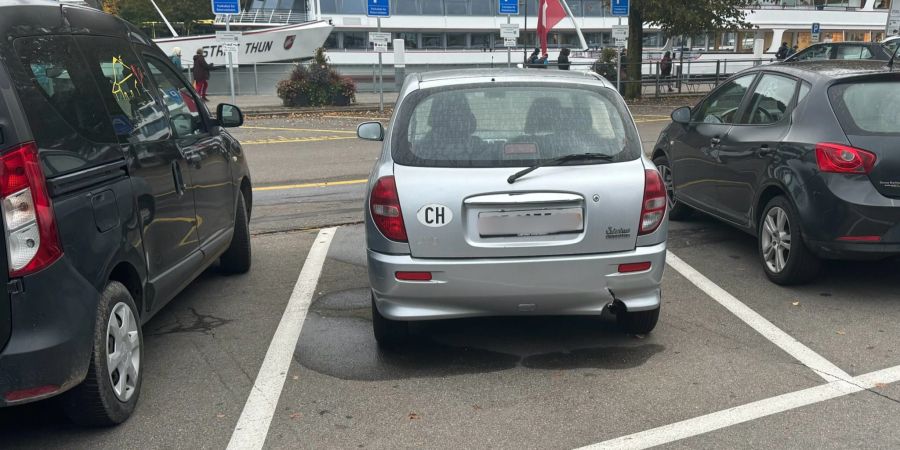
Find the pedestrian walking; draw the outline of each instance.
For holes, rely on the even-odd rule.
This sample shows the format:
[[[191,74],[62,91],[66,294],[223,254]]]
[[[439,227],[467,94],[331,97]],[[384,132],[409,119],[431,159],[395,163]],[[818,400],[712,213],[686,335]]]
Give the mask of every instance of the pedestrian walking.
[[[560,53],[558,60],[558,65],[560,70],[570,70],[570,62],[569,57],[570,53],[570,49],[566,48],[563,48]]]
[[[213,67],[213,64],[207,63],[203,54],[203,48],[197,50],[197,52],[193,58],[193,74],[195,81],[195,89],[203,101],[208,101],[207,95],[208,81],[210,78],[210,71]]]
[[[667,88],[668,92],[673,92],[671,84],[671,78],[673,65],[673,61],[671,56],[671,52],[667,51],[662,58],[659,63],[659,68],[661,77]]]
[[[799,48],[799,46],[797,45],[795,45],[789,50],[788,57],[792,56],[798,52]]]
[[[788,57],[789,49],[787,42],[783,42],[782,44],[777,51],[775,55],[776,59],[779,60],[783,60],[787,58]]]
[[[179,71],[179,72],[183,71],[183,67],[181,58],[182,56],[182,49],[179,47],[174,47],[170,56],[169,56],[172,63]]]

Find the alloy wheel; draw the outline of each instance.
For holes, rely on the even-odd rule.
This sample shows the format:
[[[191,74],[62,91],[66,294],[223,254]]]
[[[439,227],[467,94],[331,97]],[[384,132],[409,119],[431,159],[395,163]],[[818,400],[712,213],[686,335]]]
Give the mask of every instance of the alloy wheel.
[[[658,170],[663,180],[670,205],[673,205],[675,201],[673,184],[672,175],[671,169],[666,165],[659,165]]]
[[[107,347],[107,367],[111,384],[116,397],[123,402],[127,402],[135,392],[139,376],[141,357],[140,341],[137,321],[130,307],[124,303],[119,302],[113,308],[108,321],[106,349]]]
[[[791,225],[785,210],[777,206],[770,209],[765,216],[761,236],[761,246],[764,260],[769,270],[774,273],[781,273],[785,268],[790,257],[791,243]]]

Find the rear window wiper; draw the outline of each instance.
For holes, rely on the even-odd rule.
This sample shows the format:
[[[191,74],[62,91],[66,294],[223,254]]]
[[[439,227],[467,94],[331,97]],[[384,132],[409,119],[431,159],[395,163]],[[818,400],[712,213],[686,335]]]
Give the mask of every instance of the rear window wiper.
[[[509,184],[512,184],[519,179],[532,172],[542,167],[557,166],[561,165],[567,162],[579,160],[591,160],[612,161],[614,157],[606,154],[596,153],[583,153],[579,154],[572,154],[545,161],[534,165],[528,168],[522,170],[510,176],[507,180]]]

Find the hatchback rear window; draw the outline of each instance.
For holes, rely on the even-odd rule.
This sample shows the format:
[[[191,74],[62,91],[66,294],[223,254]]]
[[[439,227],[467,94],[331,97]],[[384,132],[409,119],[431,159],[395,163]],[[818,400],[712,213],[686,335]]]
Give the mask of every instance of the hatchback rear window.
[[[427,89],[414,93],[403,102],[394,126],[392,154],[395,162],[402,165],[429,167],[521,167],[573,154],[599,153],[611,156],[614,162],[634,160],[640,156],[640,144],[632,121],[625,107],[612,91],[602,88],[589,89],[559,85],[492,84],[446,89]]]
[[[883,82],[869,82],[835,85],[828,91],[832,105],[847,134],[854,135],[881,134],[900,134],[900,81],[887,81]]]

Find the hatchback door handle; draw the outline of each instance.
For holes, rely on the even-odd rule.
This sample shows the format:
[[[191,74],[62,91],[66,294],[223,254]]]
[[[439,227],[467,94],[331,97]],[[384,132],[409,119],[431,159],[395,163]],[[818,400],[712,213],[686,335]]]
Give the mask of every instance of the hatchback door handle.
[[[721,143],[721,139],[718,137],[713,137],[710,142],[713,146],[717,146]]]

